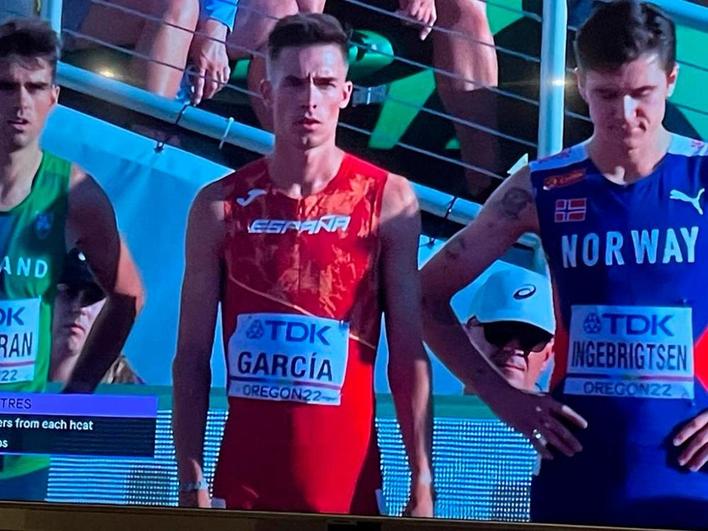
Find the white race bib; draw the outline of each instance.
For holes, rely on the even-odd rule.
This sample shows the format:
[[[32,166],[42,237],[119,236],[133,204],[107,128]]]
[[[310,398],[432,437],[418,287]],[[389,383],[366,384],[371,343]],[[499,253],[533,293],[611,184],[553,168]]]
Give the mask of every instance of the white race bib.
[[[38,299],[0,300],[0,384],[31,382],[34,378],[39,342],[40,305],[42,300]]]
[[[348,353],[349,324],[331,319],[300,315],[273,313],[239,314],[236,328],[228,343],[229,396],[261,400],[291,401],[323,405],[339,405],[346,372]]]
[[[678,399],[694,399],[694,364],[691,307],[611,306],[594,306],[574,305],[572,309],[568,355],[568,368],[564,391],[569,394],[580,395]]]

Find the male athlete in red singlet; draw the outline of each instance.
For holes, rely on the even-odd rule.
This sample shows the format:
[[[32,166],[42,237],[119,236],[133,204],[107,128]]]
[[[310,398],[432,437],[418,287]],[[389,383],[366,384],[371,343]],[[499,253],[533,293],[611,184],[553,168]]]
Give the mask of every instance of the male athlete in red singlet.
[[[346,35],[335,18],[315,14],[289,16],[278,23],[269,39],[269,78],[262,83],[263,97],[274,115],[275,152],[202,190],[193,204],[189,222],[178,348],[174,364],[174,431],[179,469],[181,506],[210,506],[208,486],[203,475],[203,442],[210,384],[210,359],[218,303],[222,305],[224,344],[227,355],[229,412],[212,492],[227,508],[339,513],[378,514],[377,491],[382,486],[374,421],[373,369],[382,311],[386,311],[390,383],[412,471],[412,487],[408,514],[432,517],[430,366],[421,341],[420,290],[417,269],[417,250],[420,225],[416,199],[406,180],[337,149],[334,137],[340,110],[348,104],[353,85],[346,81]]]

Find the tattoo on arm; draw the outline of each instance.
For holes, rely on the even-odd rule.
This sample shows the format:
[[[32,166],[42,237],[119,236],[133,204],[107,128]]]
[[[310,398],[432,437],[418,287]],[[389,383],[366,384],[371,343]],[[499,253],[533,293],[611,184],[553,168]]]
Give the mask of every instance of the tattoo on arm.
[[[428,297],[424,296],[422,302],[424,307],[428,309],[429,313],[438,324],[449,326],[457,325],[459,324],[448,302],[444,300],[436,298],[432,299]]]
[[[522,211],[533,201],[533,196],[525,189],[516,187],[508,190],[500,200],[498,204],[503,215],[509,218],[518,220]]]
[[[449,245],[445,247],[445,256],[453,260],[457,260],[460,256],[464,254],[467,248],[467,244],[464,239],[464,235],[460,235],[452,241]]]

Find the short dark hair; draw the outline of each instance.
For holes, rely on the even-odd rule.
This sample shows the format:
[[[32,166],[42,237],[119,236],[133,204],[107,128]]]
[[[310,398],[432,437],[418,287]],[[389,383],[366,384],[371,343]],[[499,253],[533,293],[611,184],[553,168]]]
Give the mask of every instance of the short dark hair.
[[[17,58],[22,61],[34,61],[42,59],[48,62],[52,72],[52,80],[56,75],[56,68],[60,53],[60,40],[57,34],[48,23],[38,18],[20,18],[12,19],[0,25],[0,60]]]
[[[276,60],[284,48],[332,44],[336,45],[340,48],[343,58],[347,62],[349,37],[338,20],[332,15],[316,13],[300,13],[282,18],[277,22],[268,39],[268,56],[270,60]]]
[[[582,70],[612,71],[646,53],[653,52],[658,54],[663,68],[667,73],[672,71],[676,63],[676,35],[675,24],[663,11],[653,4],[636,0],[619,0],[604,4],[597,8],[579,30],[575,42],[575,50],[577,65]]]

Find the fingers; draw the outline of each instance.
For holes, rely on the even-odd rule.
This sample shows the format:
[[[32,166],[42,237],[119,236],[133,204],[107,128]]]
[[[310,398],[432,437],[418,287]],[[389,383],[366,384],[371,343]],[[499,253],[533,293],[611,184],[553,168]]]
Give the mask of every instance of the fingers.
[[[702,468],[708,461],[708,445],[704,444],[702,445],[692,452],[691,456],[684,460],[683,457],[686,452],[683,453],[679,459],[679,463],[683,466],[689,468],[692,472],[696,472]]]
[[[688,441],[688,443],[679,456],[678,461],[681,466],[685,466],[693,471],[697,471],[705,464],[708,457],[708,429],[704,428],[697,432],[694,432]]]
[[[204,93],[205,87],[206,69],[197,67],[192,67],[191,69],[192,73],[190,74],[191,78],[192,86],[192,103],[197,106],[202,100]]]
[[[432,31],[434,25],[437,19],[437,15],[436,10],[434,3],[433,3],[428,10],[423,18],[423,25],[419,34],[420,40],[425,40]]]
[[[583,418],[569,407],[556,402],[548,397],[542,397],[534,409],[537,414],[535,427],[531,433],[531,439],[534,446],[544,458],[551,458],[551,447],[570,457],[583,450],[579,441],[569,429],[568,423],[579,428],[585,428],[588,424]]]
[[[555,407],[551,408],[552,413],[557,417],[564,421],[570,422],[574,426],[583,429],[587,428],[588,423],[585,419],[571,408],[566,405],[555,403]]]
[[[703,412],[685,425],[674,438],[673,441],[674,446],[679,446],[686,442],[686,441],[708,425],[708,412]]]
[[[543,435],[540,430],[533,430],[530,440],[532,444],[536,450],[543,459],[553,460],[553,455],[547,446],[548,442],[546,438]]]
[[[552,420],[547,422],[543,433],[547,435],[549,442],[551,443],[568,457],[570,457],[583,450],[582,446],[576,437],[562,424]]]
[[[204,99],[209,99],[215,95],[220,88],[223,83],[223,70],[218,70],[214,71],[207,71],[205,83],[204,94]]]
[[[421,25],[419,35],[420,40],[425,40],[432,30],[437,18],[437,15],[434,2],[423,2],[419,0],[410,2],[404,7],[402,7],[395,12],[396,15],[403,18],[403,23],[409,25]]]

